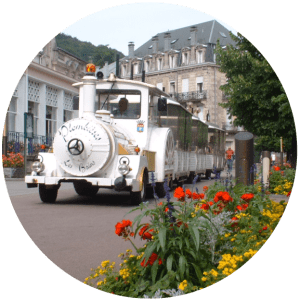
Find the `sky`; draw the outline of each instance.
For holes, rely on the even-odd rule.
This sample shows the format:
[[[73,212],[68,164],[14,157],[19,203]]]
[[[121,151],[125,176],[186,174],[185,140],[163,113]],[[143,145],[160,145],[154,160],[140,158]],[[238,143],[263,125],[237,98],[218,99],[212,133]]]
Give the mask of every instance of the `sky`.
[[[136,49],[158,33],[164,32],[201,23],[215,19],[215,17],[197,10],[182,6],[163,3],[139,3],[137,4],[127,4],[96,12],[80,20],[66,28],[62,32],[83,41],[91,42],[95,46],[108,44],[112,48],[121,51],[124,55],[128,55],[128,43],[133,41]],[[235,34],[236,30],[220,20],[217,21]]]

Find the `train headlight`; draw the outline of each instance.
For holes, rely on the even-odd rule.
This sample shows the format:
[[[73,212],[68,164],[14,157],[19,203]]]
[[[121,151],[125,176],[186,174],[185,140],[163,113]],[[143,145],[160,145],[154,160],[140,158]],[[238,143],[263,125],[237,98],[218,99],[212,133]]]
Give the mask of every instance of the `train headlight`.
[[[35,173],[39,173],[43,171],[45,167],[43,163],[39,161],[36,161],[32,163],[31,167],[32,171],[37,172]]]
[[[130,172],[130,168],[128,164],[120,164],[118,168],[119,173],[122,175],[126,175]]]

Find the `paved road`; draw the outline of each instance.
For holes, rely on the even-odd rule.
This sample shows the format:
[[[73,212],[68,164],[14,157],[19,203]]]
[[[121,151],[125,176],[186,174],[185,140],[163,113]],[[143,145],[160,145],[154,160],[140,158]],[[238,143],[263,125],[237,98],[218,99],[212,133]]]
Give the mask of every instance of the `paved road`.
[[[130,205],[129,193],[124,192],[120,193],[106,189],[100,190],[94,199],[78,196],[75,192],[71,183],[63,183],[58,193],[58,199],[55,204],[46,204],[41,202],[39,198],[37,189],[27,189],[26,184],[22,181],[6,181],[8,191],[14,208],[19,219],[27,233],[43,253],[53,262],[63,270],[78,280],[83,281],[86,277],[90,275],[90,269],[96,267],[104,260],[108,259],[119,264],[121,260],[116,256],[127,249],[133,249],[129,241],[125,241],[120,237],[115,234],[115,224],[123,219],[133,219],[140,212],[135,212],[129,215],[125,216],[134,206]],[[214,180],[203,180],[195,186],[202,191],[203,186],[212,184]],[[138,247],[144,245],[140,239],[136,239],[135,243]],[[152,199],[147,199],[152,206],[156,202]],[[191,185],[186,185],[187,189]]]

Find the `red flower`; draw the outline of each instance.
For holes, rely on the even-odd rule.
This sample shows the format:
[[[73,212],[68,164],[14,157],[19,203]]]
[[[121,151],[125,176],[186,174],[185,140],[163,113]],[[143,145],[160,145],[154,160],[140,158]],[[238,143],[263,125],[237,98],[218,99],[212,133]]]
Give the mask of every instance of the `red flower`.
[[[269,228],[266,226],[262,228],[264,229],[262,230],[267,230]]]
[[[121,222],[119,222],[115,225],[116,231],[115,229],[115,233],[119,236],[127,237],[130,233],[131,230],[128,227],[132,226],[132,222],[129,220],[122,220],[122,224]]]
[[[287,195],[287,197],[289,197],[291,193],[291,191],[289,191]]]
[[[192,193],[189,188],[188,190],[187,188],[186,192],[186,196],[187,194],[188,198],[192,198]]]
[[[238,204],[237,209],[241,211],[242,210],[244,209],[239,205]]]
[[[248,204],[242,204],[243,211],[244,209],[245,211],[248,207]]]
[[[205,187],[204,185],[203,190],[205,193],[208,189],[208,187],[206,186]]]
[[[217,192],[214,198],[214,202],[223,201],[225,203],[227,203],[234,200],[231,198],[229,193],[225,191],[219,191],[221,192]]]
[[[169,208],[167,206],[164,211],[164,212],[168,212],[169,210]]]
[[[202,204],[202,207],[201,205],[200,209],[207,210],[209,209],[209,205],[207,204]]]
[[[147,230],[149,226],[149,224],[147,224],[141,228],[139,232],[139,234],[144,240],[147,239],[152,239],[152,235],[153,234],[149,233],[154,231],[153,229]]]
[[[178,201],[184,201],[185,199],[185,193],[182,187],[177,187],[179,188],[176,188],[174,193],[174,197],[178,199]]]
[[[242,199],[247,202],[249,202],[254,196],[254,194],[252,193],[247,193],[249,194],[244,194],[241,196],[241,200]]]
[[[276,166],[273,166],[274,171],[280,171],[280,167]]]
[[[141,261],[141,266],[143,267],[147,267],[148,264],[153,265],[156,260],[157,260],[158,256],[156,253],[152,253],[148,260],[146,264],[145,263],[145,259],[143,259],[142,263]],[[160,265],[162,264],[162,260],[159,258],[158,264]]]

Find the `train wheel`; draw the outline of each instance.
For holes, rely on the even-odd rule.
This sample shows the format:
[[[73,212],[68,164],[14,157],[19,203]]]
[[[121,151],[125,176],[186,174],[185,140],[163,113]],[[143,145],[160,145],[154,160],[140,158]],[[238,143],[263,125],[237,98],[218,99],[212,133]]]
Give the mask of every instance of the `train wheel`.
[[[137,192],[130,192],[130,202],[134,205],[138,205],[143,202],[145,201],[146,197],[146,177],[144,173],[142,184],[142,188],[141,191]]]
[[[156,183],[156,193],[159,198],[161,198],[165,197],[165,193],[166,195],[164,187],[164,183]]]
[[[58,192],[58,189],[56,188],[50,189],[46,189],[45,185],[43,184],[39,184],[39,195],[42,202],[47,203],[54,203],[56,200]]]
[[[206,171],[205,175],[206,179],[211,178],[212,171],[210,170],[206,170]]]
[[[77,194],[81,196],[89,196],[91,197],[96,195],[99,190],[99,187],[97,186],[93,186],[92,184],[85,182],[73,182],[74,188]]]

